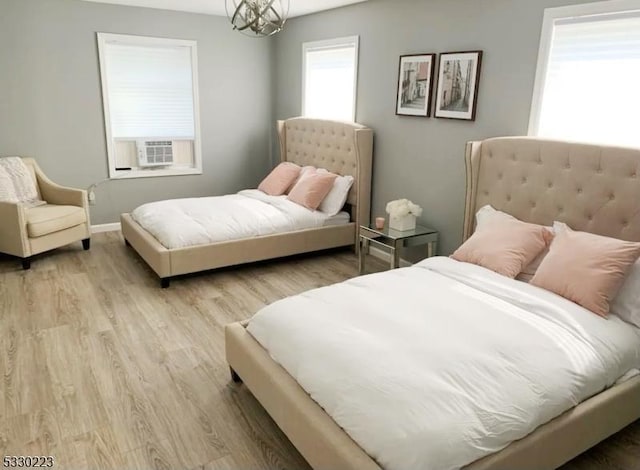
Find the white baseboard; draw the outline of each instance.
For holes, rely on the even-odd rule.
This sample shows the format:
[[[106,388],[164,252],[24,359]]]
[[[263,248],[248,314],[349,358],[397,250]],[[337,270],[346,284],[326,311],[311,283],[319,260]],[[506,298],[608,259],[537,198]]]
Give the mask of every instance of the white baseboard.
[[[374,257],[384,261],[388,263],[391,261],[391,254],[379,248],[370,246],[369,249],[369,254]],[[400,261],[400,267],[407,267],[412,266],[413,263],[401,258]]]
[[[91,233],[93,234],[106,232],[119,231],[121,230],[121,225],[118,221],[118,223],[113,223],[93,225],[91,227]]]

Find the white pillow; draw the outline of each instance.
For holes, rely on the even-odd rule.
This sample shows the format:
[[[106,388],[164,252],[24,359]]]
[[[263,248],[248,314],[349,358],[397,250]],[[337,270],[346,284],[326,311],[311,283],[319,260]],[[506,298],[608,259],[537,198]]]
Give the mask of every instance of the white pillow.
[[[497,210],[490,205],[485,205],[477,211],[476,216],[476,223],[478,227],[490,224],[494,220],[517,220],[516,218],[504,212]]]
[[[626,321],[640,328],[640,261],[637,261],[631,268],[624,283],[611,304],[610,311]]]
[[[497,210],[490,205],[485,205],[476,212],[476,225],[478,227],[490,224],[496,220],[518,220],[518,219],[507,213]],[[545,256],[548,254],[548,246],[528,265],[523,270],[516,278],[521,281],[528,282],[532,279]],[[554,232],[553,227],[546,227],[553,234]]]
[[[318,208],[319,211],[321,211],[329,216],[333,216],[339,213],[345,205],[349,191],[354,181],[354,177],[346,175],[348,176],[338,176],[335,180],[332,188],[329,193],[324,199]],[[318,172],[323,173],[321,172],[329,173],[326,169],[318,169]]]

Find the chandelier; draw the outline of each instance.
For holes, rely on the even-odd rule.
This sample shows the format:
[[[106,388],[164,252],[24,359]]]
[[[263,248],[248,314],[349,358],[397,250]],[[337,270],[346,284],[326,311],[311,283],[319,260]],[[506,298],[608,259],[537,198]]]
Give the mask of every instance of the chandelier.
[[[289,10],[289,0],[225,0],[225,4],[227,15],[234,29],[239,31],[246,35],[254,37],[268,37],[281,31],[286,21]]]

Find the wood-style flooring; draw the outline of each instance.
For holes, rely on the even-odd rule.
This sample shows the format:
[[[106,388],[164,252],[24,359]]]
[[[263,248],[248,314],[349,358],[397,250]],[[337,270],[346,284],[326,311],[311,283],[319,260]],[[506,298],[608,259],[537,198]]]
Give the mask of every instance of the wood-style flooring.
[[[244,386],[232,384],[224,356],[224,324],[249,317],[265,304],[302,291],[353,277],[357,273],[355,256],[347,250],[223,270],[176,280],[167,291],[158,288],[158,279],[132,250],[125,247],[118,232],[94,235],[90,252],[82,251],[80,243],[36,258],[30,271],[22,271],[18,260],[0,255],[0,449],[2,455],[53,455],[57,469],[309,469],[307,464]],[[640,423],[636,423],[568,464],[564,470],[609,469],[640,469]]]

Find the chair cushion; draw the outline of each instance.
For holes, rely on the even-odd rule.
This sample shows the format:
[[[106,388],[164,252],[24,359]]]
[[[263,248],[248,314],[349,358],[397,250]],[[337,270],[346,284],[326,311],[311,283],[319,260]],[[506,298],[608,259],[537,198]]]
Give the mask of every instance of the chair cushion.
[[[82,207],[46,204],[47,205],[38,206],[27,209],[26,213],[27,217],[27,232],[29,236],[33,238],[42,236],[76,226],[86,222],[86,215],[85,211]]]

